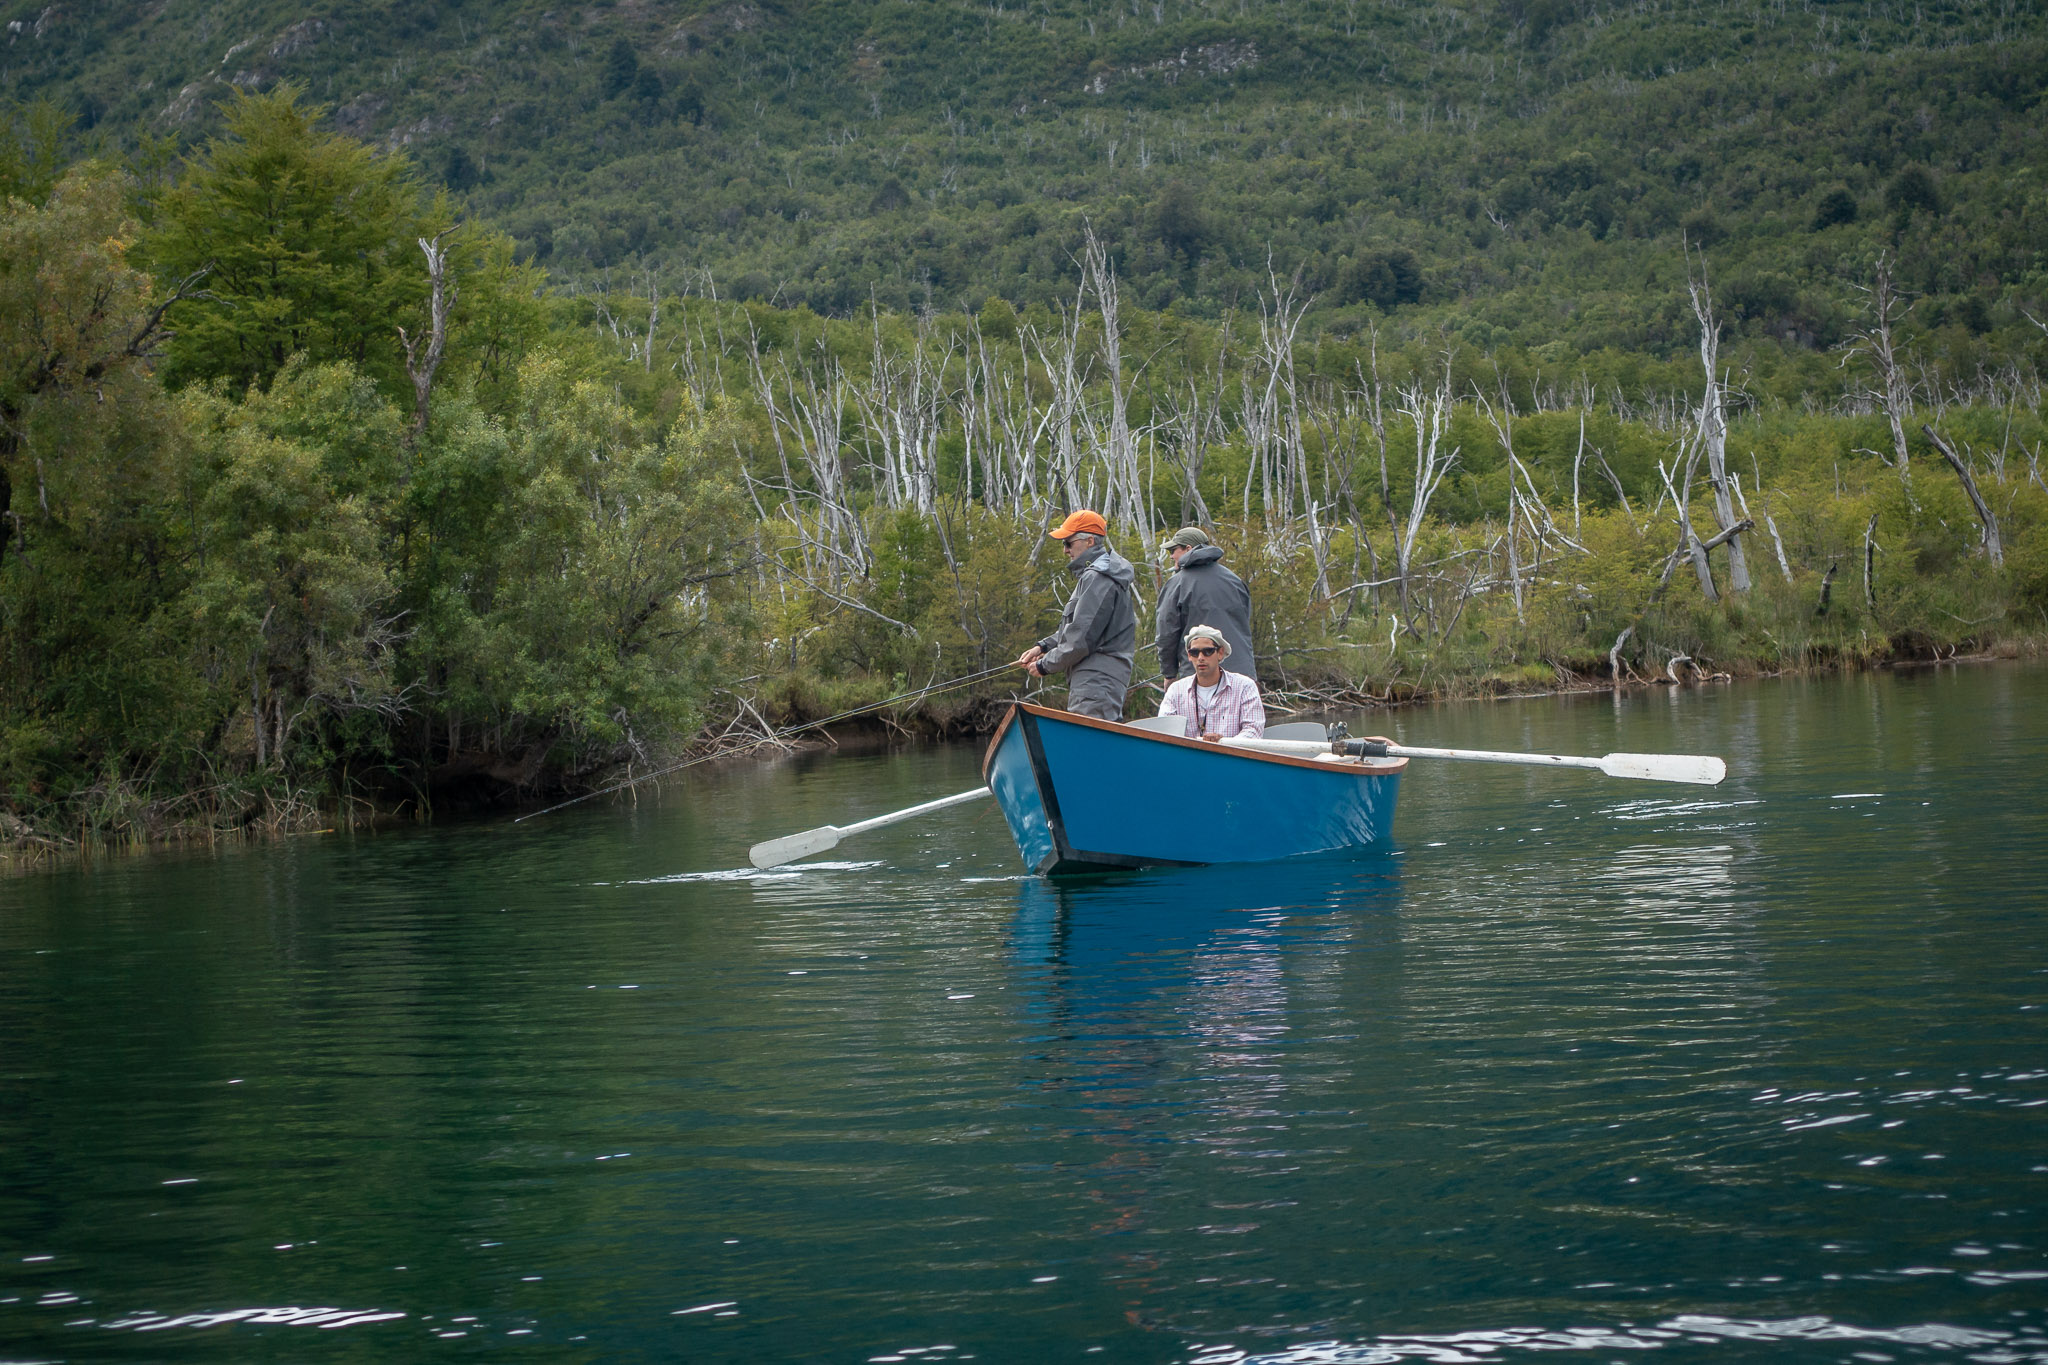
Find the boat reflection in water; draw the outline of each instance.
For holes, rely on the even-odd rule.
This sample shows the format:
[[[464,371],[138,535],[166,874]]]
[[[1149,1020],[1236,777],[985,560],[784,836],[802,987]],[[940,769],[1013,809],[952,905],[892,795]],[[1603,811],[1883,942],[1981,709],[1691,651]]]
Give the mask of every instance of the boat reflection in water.
[[[1209,1255],[1264,1259],[1273,1252],[1252,1229],[1275,1215],[1251,1211],[1267,1198],[1299,1204],[1301,1169],[1322,1164],[1334,1127],[1348,1130],[1358,1072],[1375,1054],[1397,1049],[1400,857],[1378,850],[1306,856],[1274,863],[1169,869],[1078,882],[1022,881],[1011,942],[1024,1018],[1014,1104],[1035,1112],[1032,1124],[1065,1152],[1058,1197],[1086,1199],[1083,1223],[1097,1239],[1097,1270],[1127,1322],[1172,1336],[1193,1329],[1180,1319],[1200,1278],[1218,1272]],[[1162,1228],[1210,1230],[1192,1261],[1169,1254]]]
[[[1165,869],[1078,881],[1023,880],[1011,942],[1031,1011],[1047,1027],[1034,1033],[1056,1050],[1101,1052],[1091,1065],[1118,1066],[1131,1055],[1162,1056],[1186,1042],[1263,1046],[1282,1043],[1288,1019],[1311,1007],[1353,1012],[1347,998],[1369,979],[1370,1013],[1385,1013],[1398,959],[1399,854],[1375,849],[1306,856],[1272,863]]]
[[[1198,867],[1153,869],[1081,879],[1019,881],[1019,906],[1013,937],[1020,961],[1048,966],[1077,967],[1156,959],[1170,948],[1198,954],[1281,933],[1287,923],[1348,911],[1357,919],[1391,914],[1399,899],[1399,851],[1377,846],[1253,863],[1221,863]]]

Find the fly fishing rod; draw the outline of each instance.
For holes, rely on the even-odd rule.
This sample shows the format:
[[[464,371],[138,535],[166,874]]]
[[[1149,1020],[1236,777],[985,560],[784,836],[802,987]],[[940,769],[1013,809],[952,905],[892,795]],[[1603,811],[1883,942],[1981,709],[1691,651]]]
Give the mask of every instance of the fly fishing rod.
[[[535,812],[515,817],[512,823],[521,823],[591,799],[612,794],[716,759],[738,756],[766,744],[779,742],[789,737],[888,707],[909,699],[920,699],[975,683],[1011,669],[1014,665],[1008,662],[942,683],[930,684],[829,716],[776,730],[737,747],[700,755],[592,792],[586,793]]]

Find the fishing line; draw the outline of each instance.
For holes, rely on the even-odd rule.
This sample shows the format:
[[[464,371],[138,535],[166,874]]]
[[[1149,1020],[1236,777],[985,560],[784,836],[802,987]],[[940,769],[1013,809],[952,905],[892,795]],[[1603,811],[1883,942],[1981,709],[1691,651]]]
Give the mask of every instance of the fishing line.
[[[733,757],[765,744],[887,707],[910,698],[924,698],[977,682],[1015,667],[1012,663],[1004,663],[944,683],[932,684],[900,693],[892,697],[846,710],[833,715],[777,730],[733,749],[726,749],[688,759],[600,790],[587,793],[529,814],[516,817],[511,823],[521,823],[590,799],[611,794],[715,759]]]
[[[735,748],[697,756],[610,786],[513,819],[511,823],[521,823],[597,797],[609,795],[716,759],[733,757],[769,743],[881,709],[911,698],[923,698],[981,681],[1015,667],[1015,663],[1004,663],[946,682],[912,689],[883,700],[848,709],[837,714],[778,730]],[[1156,641],[1147,641],[1137,647],[1133,654],[1142,654],[1156,646]]]

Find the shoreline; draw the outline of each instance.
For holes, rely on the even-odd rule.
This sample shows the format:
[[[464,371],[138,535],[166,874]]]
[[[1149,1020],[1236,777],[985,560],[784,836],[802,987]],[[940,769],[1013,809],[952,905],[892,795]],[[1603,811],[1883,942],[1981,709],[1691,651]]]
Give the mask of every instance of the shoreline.
[[[1568,673],[1555,687],[1519,691],[1507,677],[1461,677],[1433,687],[1404,690],[1393,681],[1379,694],[1351,689],[1275,689],[1267,693],[1270,711],[1287,716],[1310,716],[1340,711],[1382,710],[1457,702],[1499,702],[1781,679],[1843,676],[1858,672],[2037,661],[2048,651],[2048,641],[2023,636],[1969,654],[1844,661],[1830,666],[1707,671],[1694,663],[1692,676],[1679,678],[1673,670],[1686,656],[1676,656],[1663,676],[1626,678],[1620,687],[1598,675]],[[337,834],[370,832],[402,823],[433,823],[434,817],[405,813],[410,801],[384,809],[352,795],[332,809],[303,802],[233,827],[170,821],[141,839],[58,838],[29,829],[16,817],[0,811],[0,878],[107,860]],[[686,746],[666,768],[637,779],[573,796],[553,805],[490,810],[496,818],[523,820],[664,779],[682,769],[760,759],[764,750],[782,756],[831,748],[861,752],[892,747],[907,741],[959,741],[992,733],[993,721],[982,714],[1002,700],[976,696],[952,716],[934,721],[928,710],[898,717],[858,717],[803,738],[779,733],[736,746],[716,741],[699,753]],[[456,818],[479,818],[479,808],[449,807]],[[189,793],[171,799],[173,803],[192,799]]]

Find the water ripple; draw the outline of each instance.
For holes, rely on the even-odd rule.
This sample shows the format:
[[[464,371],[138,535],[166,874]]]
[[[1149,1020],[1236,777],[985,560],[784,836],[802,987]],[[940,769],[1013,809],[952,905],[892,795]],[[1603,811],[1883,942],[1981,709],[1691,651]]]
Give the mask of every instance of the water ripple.
[[[1687,1313],[1645,1327],[1540,1329],[1520,1328],[1421,1336],[1391,1335],[1358,1342],[1318,1341],[1274,1351],[1245,1351],[1230,1347],[1197,1347],[1185,1365],[1389,1365],[1419,1359],[1451,1365],[1482,1365],[1524,1352],[1615,1350],[1644,1351],[1731,1343],[1862,1342],[1929,1348],[1942,1355],[1960,1351],[1963,1359],[2000,1362],[2048,1360],[2048,1339],[2037,1335],[1929,1324],[1890,1328],[1861,1328],[1816,1315],[1774,1320],[1748,1320]]]

